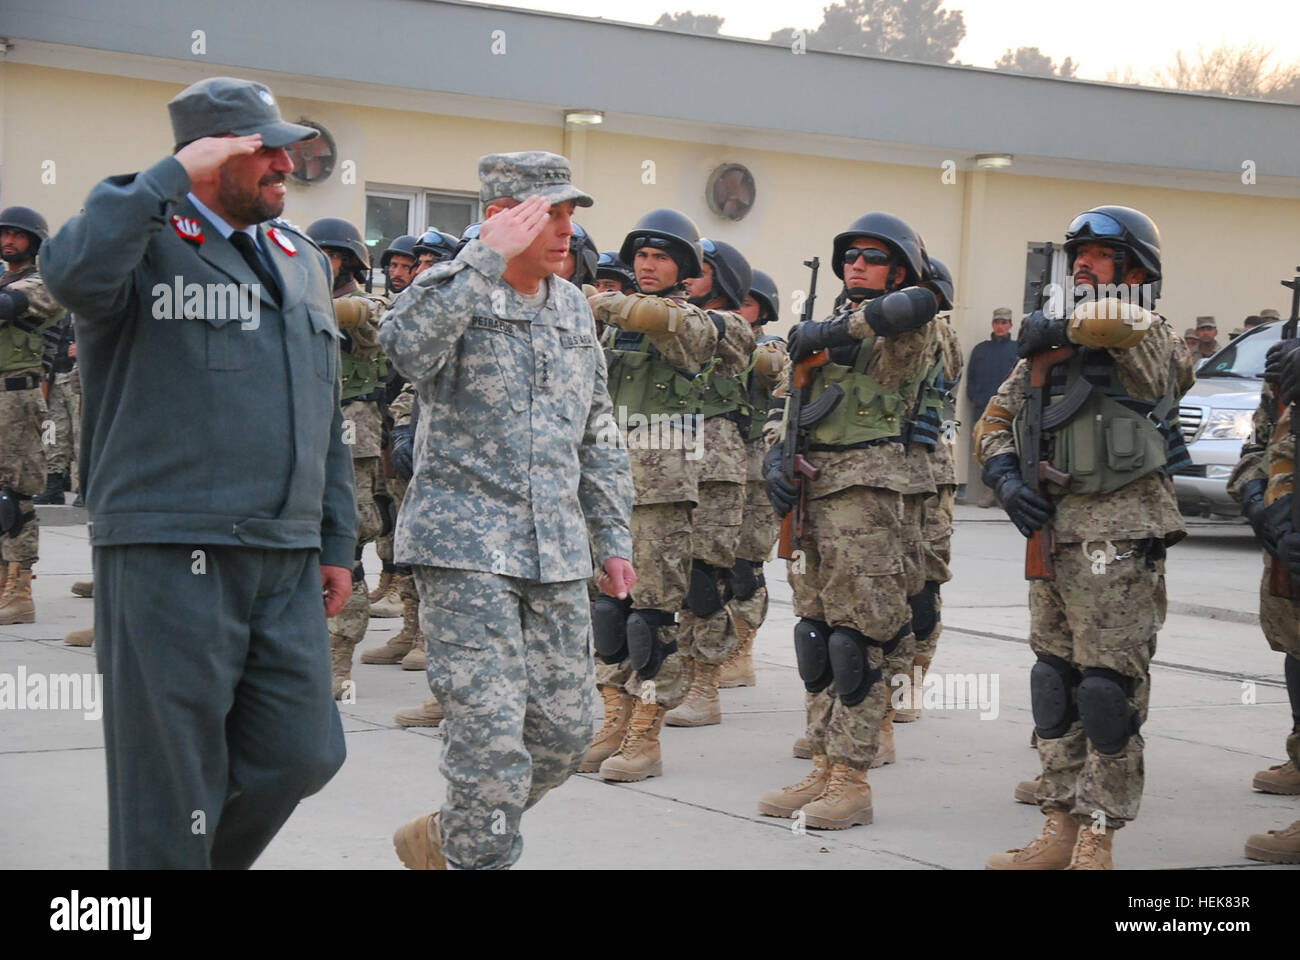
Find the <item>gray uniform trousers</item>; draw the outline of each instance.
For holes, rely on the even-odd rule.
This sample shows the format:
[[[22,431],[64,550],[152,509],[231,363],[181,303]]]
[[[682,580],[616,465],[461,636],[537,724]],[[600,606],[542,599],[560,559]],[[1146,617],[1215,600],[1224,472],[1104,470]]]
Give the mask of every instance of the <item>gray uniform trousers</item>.
[[[546,583],[482,572],[413,565],[420,601],[421,626],[427,641],[428,683],[444,711],[441,771],[447,783],[440,819],[444,855],[456,868],[499,869],[514,865],[523,850],[520,823],[523,812],[575,773],[593,738],[592,690],[594,683],[589,602],[586,580]]]
[[[344,762],[345,748],[341,721],[332,697],[328,633],[324,614],[318,550],[140,544],[93,548],[96,652],[104,683],[104,715],[109,797],[109,864],[111,868],[248,868],[304,798],[320,790]],[[204,569],[193,555],[202,549]]]

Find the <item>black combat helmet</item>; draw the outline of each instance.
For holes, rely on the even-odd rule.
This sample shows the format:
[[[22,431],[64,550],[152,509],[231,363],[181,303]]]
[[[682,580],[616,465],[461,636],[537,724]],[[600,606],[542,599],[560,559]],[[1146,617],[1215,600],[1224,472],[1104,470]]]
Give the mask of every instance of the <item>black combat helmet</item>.
[[[760,313],[757,325],[778,321],[779,316],[779,293],[776,285],[771,276],[760,270],[754,269],[751,284],[750,294],[760,303]]]
[[[640,218],[624,240],[619,255],[623,262],[634,266],[636,249],[647,245],[663,250],[671,256],[679,268],[678,283],[701,275],[702,250],[698,227],[689,217],[678,211],[666,208],[661,208],[652,211]]]
[[[29,254],[33,256],[37,253],[42,242],[49,238],[48,223],[42,215],[33,209],[22,206],[10,206],[0,211],[0,228],[8,227],[24,230],[32,239]]]
[[[567,279],[578,286],[588,283],[594,283],[597,275],[599,252],[593,239],[582,226],[574,221],[572,234],[569,241],[570,251],[575,256],[575,265],[573,275]]]
[[[616,250],[599,253],[596,272],[597,279],[607,279],[614,280],[627,287],[636,289],[636,280],[631,268],[620,259]]]
[[[458,254],[472,239],[478,239],[482,221],[470,224],[465,229],[455,247],[455,254]]]
[[[387,270],[392,257],[396,255],[405,255],[414,261],[418,258],[415,250],[416,238],[411,235],[400,235],[393,240],[381,256],[380,261],[380,269]]]
[[[1147,215],[1130,207],[1115,205],[1105,205],[1093,208],[1076,216],[1067,229],[1064,247],[1068,256],[1071,273],[1077,248],[1085,242],[1096,242],[1116,249],[1116,272],[1113,282],[1119,283],[1126,268],[1134,264],[1125,264],[1125,253],[1130,254],[1147,273],[1153,296],[1159,296],[1161,275],[1161,242],[1158,227]]]
[[[460,240],[453,235],[441,231],[435,228],[430,228],[418,239],[413,248],[415,255],[432,254],[437,262],[453,258],[460,247]]]
[[[369,252],[362,240],[360,232],[349,222],[340,218],[323,218],[317,220],[307,227],[306,234],[322,249],[336,249],[352,253],[356,258],[362,269],[368,270],[370,265]]]
[[[705,260],[713,269],[713,289],[721,292],[730,309],[735,310],[741,306],[752,284],[753,271],[748,262],[737,248],[727,243],[706,238],[700,238]],[[712,299],[714,294],[711,290],[705,299]]]
[[[844,276],[844,254],[853,238],[863,236],[879,240],[892,250],[907,274],[901,286],[912,286],[919,282],[924,273],[924,263],[921,243],[915,231],[904,221],[890,214],[881,212],[871,212],[858,218],[846,230],[835,237],[833,243],[832,269],[841,280]]]
[[[928,269],[923,281],[939,293],[939,310],[944,311],[951,311],[954,307],[954,286],[951,273],[943,262],[935,257],[927,255],[926,261]]]

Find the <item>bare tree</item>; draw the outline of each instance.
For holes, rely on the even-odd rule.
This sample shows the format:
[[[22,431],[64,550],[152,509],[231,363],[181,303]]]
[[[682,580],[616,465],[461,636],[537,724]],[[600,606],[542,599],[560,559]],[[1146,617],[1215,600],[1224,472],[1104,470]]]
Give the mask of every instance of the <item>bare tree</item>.
[[[823,22],[814,30],[804,32],[809,49],[863,54],[940,63],[952,62],[954,53],[966,33],[962,12],[943,9],[944,0],[842,0],[823,8]],[[769,41],[788,45],[794,41],[796,29],[787,27],[772,33]]]
[[[1028,47],[1022,46],[1014,50],[1008,49],[994,65],[996,70],[1033,75],[1071,78],[1076,76],[1078,65],[1068,56],[1058,67],[1052,58],[1042,53],[1038,47]]]
[[[679,31],[713,35],[719,34],[721,26],[725,18],[710,14],[700,15],[688,11],[674,14],[665,13],[660,16],[654,25],[660,27]]]
[[[1105,77],[1108,81],[1245,97],[1280,99],[1300,102],[1300,62],[1273,65],[1273,49],[1254,42],[1238,46],[1224,44],[1209,50],[1198,47],[1195,56],[1179,50],[1167,66],[1142,76],[1129,66],[1121,73],[1116,70],[1108,71]]]

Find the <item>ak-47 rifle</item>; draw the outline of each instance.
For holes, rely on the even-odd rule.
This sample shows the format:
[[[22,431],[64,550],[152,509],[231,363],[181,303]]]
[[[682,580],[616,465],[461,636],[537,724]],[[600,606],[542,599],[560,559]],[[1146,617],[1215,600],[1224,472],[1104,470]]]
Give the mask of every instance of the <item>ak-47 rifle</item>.
[[[1037,352],[1030,360],[1030,388],[1026,398],[1025,443],[1020,453],[1022,479],[1034,491],[1045,497],[1045,485],[1048,480],[1067,490],[1072,480],[1069,475],[1057,469],[1043,455],[1045,416],[1050,405],[1050,375],[1054,367],[1074,356],[1077,351],[1072,345]],[[1050,520],[1030,536],[1026,546],[1025,575],[1026,580],[1055,581],[1055,535]],[[1059,309],[1060,299],[1052,296],[1051,283],[1052,247],[1049,243],[1045,248],[1031,249],[1030,260],[1041,259],[1042,267],[1040,279],[1030,284],[1026,294],[1025,311],[1030,312],[1036,310]]]
[[[1269,592],[1272,596],[1295,601],[1300,599],[1300,581],[1292,577],[1279,558],[1273,557],[1270,564]],[[1293,279],[1280,282],[1292,291],[1292,301],[1291,314],[1282,331],[1282,338],[1295,338],[1300,332],[1300,275]],[[1300,530],[1300,490],[1293,481],[1292,504],[1292,521],[1294,529]],[[1300,448],[1300,420],[1297,416],[1297,411],[1293,405],[1291,412],[1290,428],[1292,435],[1297,438],[1297,447]],[[1277,400],[1277,420],[1281,419],[1285,407],[1280,396]],[[1300,265],[1296,270],[1300,274]]]
[[[808,504],[810,483],[819,477],[820,469],[809,462],[804,455],[810,442],[811,427],[832,411],[843,395],[843,389],[833,384],[812,404],[809,399],[815,369],[829,363],[829,351],[822,350],[798,362],[792,371],[786,411],[786,431],[781,469],[797,486],[798,494],[794,508],[783,518],[778,543],[778,557],[793,560],[808,529]],[[813,320],[819,258],[814,257],[803,264],[811,269],[809,293],[800,318],[802,323]]]

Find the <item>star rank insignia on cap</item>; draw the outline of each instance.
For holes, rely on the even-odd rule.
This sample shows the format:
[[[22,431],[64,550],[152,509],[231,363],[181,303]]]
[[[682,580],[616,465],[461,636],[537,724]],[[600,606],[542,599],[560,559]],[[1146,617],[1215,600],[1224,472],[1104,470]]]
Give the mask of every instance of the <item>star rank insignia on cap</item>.
[[[174,228],[180,237],[195,244],[200,244],[204,242],[204,238],[201,226],[197,220],[173,214],[172,219]]]
[[[277,228],[272,227],[267,232],[268,237],[288,255],[292,256],[296,255],[296,248],[287,236]]]

